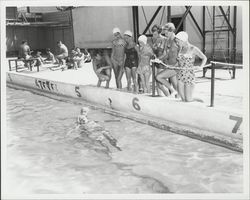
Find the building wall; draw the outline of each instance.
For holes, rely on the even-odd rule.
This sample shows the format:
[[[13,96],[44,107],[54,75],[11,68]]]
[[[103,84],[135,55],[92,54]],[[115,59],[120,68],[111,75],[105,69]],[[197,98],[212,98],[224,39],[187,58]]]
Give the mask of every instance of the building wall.
[[[52,27],[46,26],[48,27],[42,26],[38,27],[32,26],[6,26],[6,37],[7,55],[17,55],[18,49],[22,41],[23,40],[27,40],[32,50],[43,50],[46,48],[51,48],[54,53],[56,49],[56,41],[61,40],[69,49],[74,47],[73,40],[72,29],[69,25],[70,21],[70,11],[65,12],[45,13],[43,15],[43,21],[59,21],[64,22],[68,26],[60,27]]]
[[[80,7],[73,10],[73,23],[74,29],[75,45],[85,48],[95,48],[107,47],[112,37],[112,29],[116,26],[120,27],[122,32],[128,29],[133,30],[132,15],[132,7]],[[202,49],[202,37],[191,18],[189,14],[188,14],[184,22],[184,30],[188,32],[190,43]],[[148,23],[154,14],[158,7],[146,6],[138,7],[139,15],[139,32],[142,33],[145,29]],[[242,54],[242,22],[241,24],[242,16],[242,12],[240,7],[238,7],[237,16],[237,52]],[[155,24],[165,24],[167,21],[167,7],[161,9],[152,24],[150,28]],[[200,27],[202,30],[202,6],[192,6],[191,11]],[[185,6],[171,6],[171,16],[174,17],[178,16],[179,17],[183,15],[186,10]],[[211,18],[212,12],[211,7],[207,7],[206,12],[206,30],[212,30],[212,25]],[[212,34],[208,33],[206,36],[206,53],[210,54],[212,46]],[[226,48],[226,41],[220,41],[217,46],[219,47]],[[219,27],[223,22],[223,18],[217,18],[217,23]],[[233,10],[231,7],[231,24],[233,24]],[[221,14],[217,6],[216,14]],[[231,38],[230,49],[232,46],[232,40]],[[150,31],[146,32],[150,34]],[[221,37],[225,37],[222,34]]]

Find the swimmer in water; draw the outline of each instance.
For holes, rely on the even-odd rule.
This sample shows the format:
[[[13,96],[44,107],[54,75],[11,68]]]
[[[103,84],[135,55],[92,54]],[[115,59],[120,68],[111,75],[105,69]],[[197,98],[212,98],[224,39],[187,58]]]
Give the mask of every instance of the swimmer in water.
[[[77,123],[78,125],[82,125],[88,123],[87,115],[89,111],[90,110],[86,107],[83,107],[82,109],[81,107],[80,114],[77,119]]]
[[[110,151],[112,148],[112,147],[120,151],[121,151],[121,149],[118,145],[117,147],[117,140],[106,130],[101,126],[95,122],[93,121],[89,121],[87,117],[89,110],[87,107],[83,107],[80,111],[80,114],[77,119],[78,128],[81,128],[86,134],[87,132],[87,136],[91,139],[98,141]]]

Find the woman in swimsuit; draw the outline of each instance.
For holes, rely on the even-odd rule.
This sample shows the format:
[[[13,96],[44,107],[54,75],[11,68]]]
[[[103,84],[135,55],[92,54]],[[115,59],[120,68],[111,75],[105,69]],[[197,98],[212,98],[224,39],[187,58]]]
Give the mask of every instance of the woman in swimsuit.
[[[116,84],[117,88],[121,89],[122,88],[122,84],[121,80],[124,72],[125,51],[126,41],[122,38],[121,33],[119,28],[114,28],[113,31],[114,40],[112,42],[112,49],[111,60],[113,65],[114,75],[115,73]]]
[[[147,43],[147,38],[145,35],[141,35],[138,39],[140,45],[139,52],[139,65],[137,69],[137,73],[138,73],[141,79],[142,86],[145,93],[149,93],[150,91],[150,86],[149,79],[150,81],[151,71],[150,60],[153,56],[154,55],[152,49]]]
[[[111,79],[111,73],[112,65],[108,56],[108,53],[105,51],[106,52],[102,52],[100,49],[96,54],[93,59],[93,68],[98,78],[97,88],[101,86],[101,82],[106,81],[106,88],[109,88],[109,83]]]
[[[206,65],[207,58],[196,46],[192,45],[188,42],[188,35],[187,33],[182,31],[178,33],[175,37],[176,44],[179,46],[180,50],[177,57],[179,70],[177,71],[178,87],[178,92],[180,95],[182,100],[188,102],[193,101],[193,93],[195,85],[195,75],[194,70],[197,70],[202,68]],[[194,62],[197,55],[202,61],[200,65],[201,66],[194,66]]]
[[[130,91],[131,89],[131,76],[133,81],[134,86],[134,90],[133,91],[137,93],[138,92],[138,88],[136,72],[138,65],[138,52],[139,50],[136,44],[133,40],[131,31],[125,31],[124,35],[124,39],[127,43],[127,45],[125,49],[126,58],[125,60],[125,64],[124,64],[127,81],[127,90]]]
[[[151,30],[153,34],[152,39],[152,49],[156,57],[156,58],[161,59],[164,57],[165,57],[166,53],[164,50],[165,42],[166,42],[166,38],[165,37],[161,35],[162,29],[162,27],[156,24],[152,27],[152,29]],[[158,95],[162,94],[160,89],[163,88],[162,90],[165,95],[167,96],[170,94],[166,92],[165,93],[166,89],[164,89],[162,83],[160,82],[156,79],[157,80],[156,85],[156,87]],[[158,75],[164,69],[162,66],[162,65],[155,63],[156,71],[156,75]]]

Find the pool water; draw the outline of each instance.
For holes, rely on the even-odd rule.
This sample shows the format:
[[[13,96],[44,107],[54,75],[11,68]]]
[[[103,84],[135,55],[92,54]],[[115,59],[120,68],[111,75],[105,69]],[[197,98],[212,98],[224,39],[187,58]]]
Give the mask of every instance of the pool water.
[[[243,192],[243,154],[210,144],[179,135],[126,119],[110,115],[98,109],[90,109],[88,119],[96,121],[116,139],[122,151],[116,151],[108,152],[106,148],[83,133],[77,130],[75,121],[82,105],[59,101],[30,93],[32,92],[7,88],[7,174],[8,178],[6,182],[7,193],[16,194],[97,194],[101,193],[108,194],[115,193],[120,194],[125,193],[129,194],[142,193],[236,193]]]

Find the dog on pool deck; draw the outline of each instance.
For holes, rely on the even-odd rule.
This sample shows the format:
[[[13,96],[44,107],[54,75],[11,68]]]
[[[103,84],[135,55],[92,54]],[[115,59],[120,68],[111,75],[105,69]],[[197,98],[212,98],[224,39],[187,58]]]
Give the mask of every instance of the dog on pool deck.
[[[112,148],[114,148],[120,151],[121,151],[121,149],[117,144],[117,140],[106,130],[101,126],[95,122],[93,121],[88,120],[87,115],[89,111],[88,107],[84,107],[80,109],[80,114],[77,118],[77,122],[78,127],[86,133],[88,137],[94,140],[99,141],[102,145],[106,147],[111,151]]]

